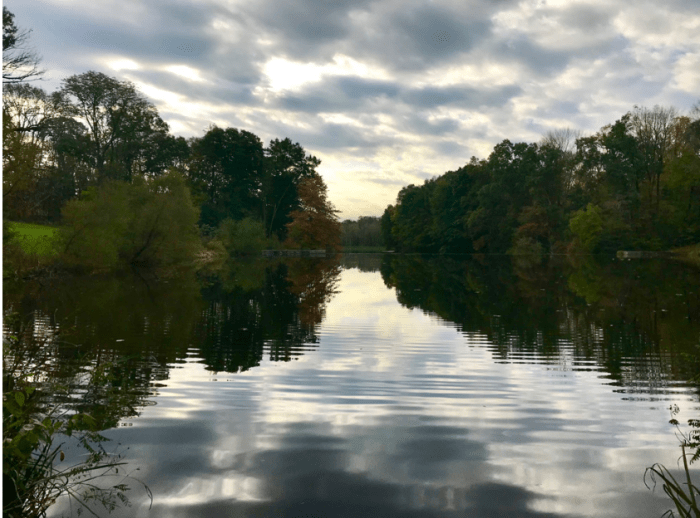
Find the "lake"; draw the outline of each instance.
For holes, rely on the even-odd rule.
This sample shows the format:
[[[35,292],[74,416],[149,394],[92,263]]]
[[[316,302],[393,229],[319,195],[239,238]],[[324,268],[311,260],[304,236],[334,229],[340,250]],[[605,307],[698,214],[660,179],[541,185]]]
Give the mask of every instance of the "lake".
[[[697,386],[687,381],[700,371],[695,357],[700,341],[700,269],[661,260],[621,261],[610,258],[553,258],[547,263],[496,256],[452,257],[348,254],[331,260],[282,258],[232,262],[220,273],[94,275],[5,284],[4,311],[17,313],[35,338],[48,337],[57,366],[51,375],[69,387],[72,397],[59,400],[97,415],[111,441],[104,446],[121,450],[130,473],[147,484],[153,494],[152,508],[143,487],[131,482],[130,508],[115,510],[110,516],[187,517],[557,517],[658,517],[671,506],[660,486],[651,492],[643,482],[645,469],[658,461],[675,470],[680,451],[668,407],[678,405],[680,422],[700,416]],[[113,377],[102,387],[86,387],[84,373],[107,361]],[[71,514],[67,502],[59,501],[49,515]],[[69,461],[81,453],[67,442]]]

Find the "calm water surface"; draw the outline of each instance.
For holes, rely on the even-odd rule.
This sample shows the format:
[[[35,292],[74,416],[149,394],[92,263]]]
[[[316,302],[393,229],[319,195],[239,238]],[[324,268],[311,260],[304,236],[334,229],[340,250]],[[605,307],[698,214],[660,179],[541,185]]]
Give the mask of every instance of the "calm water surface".
[[[57,356],[67,365],[78,365],[62,374],[80,394],[80,362],[117,361],[119,387],[128,397],[103,410],[106,435],[122,446],[130,466],[154,493],[153,506],[136,485],[130,495],[132,507],[113,512],[113,516],[184,517],[552,517],[557,516],[658,517],[670,506],[660,487],[652,492],[642,483],[645,468],[658,461],[674,467],[680,452],[667,407],[678,404],[681,421],[699,415],[698,391],[686,381],[698,370],[685,355],[700,345],[700,271],[677,264],[616,262],[536,265],[495,258],[464,259],[347,255],[338,261],[294,260],[231,264],[222,275],[160,279],[145,276],[93,277],[5,288],[5,310],[33,316],[36,333],[60,330]],[[53,515],[71,511],[59,502]]]

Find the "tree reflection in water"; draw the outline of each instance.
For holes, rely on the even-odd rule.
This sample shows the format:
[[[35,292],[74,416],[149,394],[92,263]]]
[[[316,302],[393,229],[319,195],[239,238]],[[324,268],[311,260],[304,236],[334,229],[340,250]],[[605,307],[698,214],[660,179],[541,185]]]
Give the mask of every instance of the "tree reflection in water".
[[[544,264],[528,263],[521,258],[490,256],[475,256],[456,258],[385,255],[380,269],[386,286],[395,289],[398,301],[408,308],[419,308],[459,325],[463,331],[486,334],[496,357],[502,361],[515,361],[524,354],[536,354],[555,362],[563,362],[568,357],[592,361],[602,367],[627,392],[633,393],[640,383],[646,384],[644,391],[660,390],[671,380],[688,380],[700,371],[697,348],[700,331],[700,271],[681,264],[665,261],[623,262],[592,257],[554,258]]]
[[[86,497],[113,510],[119,502],[127,503],[124,483],[106,482],[107,476],[120,474],[123,480],[125,465],[120,453],[108,454],[99,431],[125,424],[123,420],[138,416],[141,408],[152,403],[174,364],[181,363],[194,347],[210,371],[241,372],[259,364],[267,352],[271,361],[288,361],[303,352],[303,345],[317,343],[316,329],[333,294],[340,269],[338,258],[329,260],[284,259],[273,261],[232,262],[218,277],[198,277],[193,271],[172,279],[158,279],[153,274],[71,277],[5,286],[5,391],[13,399],[4,407],[5,440],[17,442],[17,448],[4,447],[7,516],[27,516],[31,506],[39,515],[59,496],[77,491],[76,481],[82,480]],[[8,462],[18,465],[19,456],[32,454],[44,467],[39,476],[52,482],[54,490],[48,492],[23,476],[30,471],[8,467]],[[90,460],[62,473],[60,465],[67,453],[87,449]],[[43,423],[46,417],[55,418],[30,430],[28,423]],[[64,482],[57,490],[53,482],[58,474]],[[79,453],[71,453],[65,462],[78,457]],[[30,442],[22,434],[30,433]],[[16,313],[17,319],[6,318]]]

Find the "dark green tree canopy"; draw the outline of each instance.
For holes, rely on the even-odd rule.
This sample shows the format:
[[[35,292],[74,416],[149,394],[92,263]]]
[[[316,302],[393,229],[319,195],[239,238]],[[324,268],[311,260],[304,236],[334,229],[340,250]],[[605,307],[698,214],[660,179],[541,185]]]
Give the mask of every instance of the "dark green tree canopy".
[[[191,139],[190,144],[192,153],[187,164],[189,180],[196,194],[203,199],[201,218],[201,223],[215,227],[226,218],[239,219],[259,213],[259,202],[263,171],[263,148],[261,140],[254,133],[233,128],[223,129],[213,125],[203,137]]]
[[[312,177],[317,174],[316,170],[321,161],[313,155],[307,155],[303,147],[298,143],[293,143],[288,137],[282,140],[274,139],[265,150],[265,168],[262,185],[262,218],[268,230],[268,235],[276,234],[281,241],[286,237],[286,225],[291,222],[290,213],[299,208],[299,202],[297,187],[303,179]]]
[[[700,126],[698,116],[682,117],[673,109],[656,106],[650,109],[639,106],[593,135],[584,137],[572,130],[556,130],[548,133],[539,144],[516,143],[506,140],[496,145],[487,160],[474,160],[458,170],[449,172],[420,186],[409,185],[399,192],[396,205],[388,207],[381,219],[385,242],[402,251],[520,253],[542,252],[561,253],[570,250],[608,252],[623,249],[659,249],[700,242]]]

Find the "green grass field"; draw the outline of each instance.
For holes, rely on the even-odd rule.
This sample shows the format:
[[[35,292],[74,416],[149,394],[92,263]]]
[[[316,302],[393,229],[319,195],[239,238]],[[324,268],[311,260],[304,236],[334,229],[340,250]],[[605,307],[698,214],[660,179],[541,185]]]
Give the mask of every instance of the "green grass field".
[[[17,233],[16,238],[22,249],[25,254],[32,254],[41,257],[50,257],[58,254],[57,246],[58,228],[42,225],[18,222],[9,222],[9,229]]]

